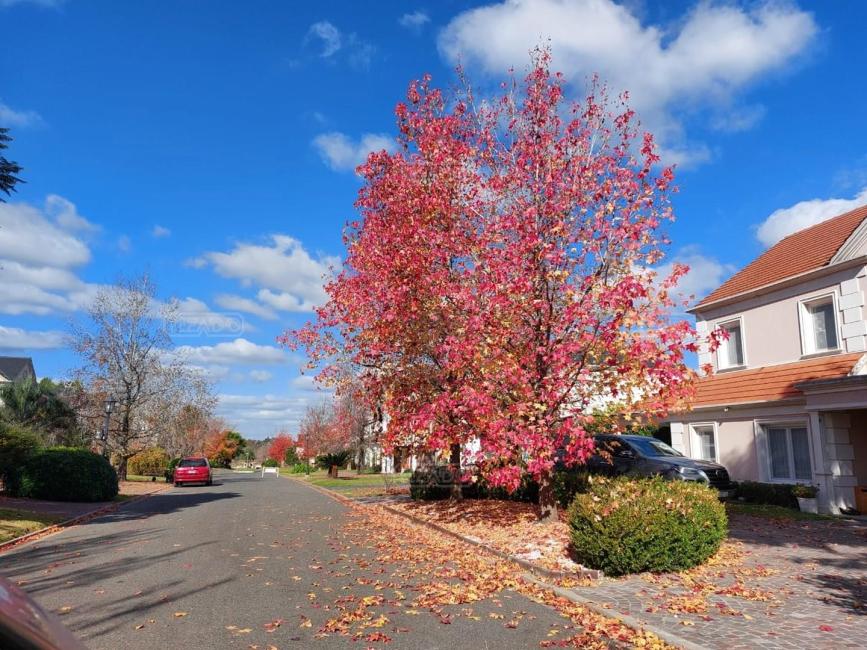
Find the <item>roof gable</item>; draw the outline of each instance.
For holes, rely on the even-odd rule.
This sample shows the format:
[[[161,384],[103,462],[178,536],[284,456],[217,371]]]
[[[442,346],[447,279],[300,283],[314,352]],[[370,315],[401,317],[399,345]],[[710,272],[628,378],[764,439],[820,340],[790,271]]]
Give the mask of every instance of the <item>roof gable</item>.
[[[790,235],[773,246],[733,276],[702,300],[694,309],[698,309],[720,300],[731,297],[842,261],[837,254],[867,217],[866,205]]]
[[[35,373],[31,358],[27,357],[0,357],[0,375],[9,381],[15,381],[28,378],[35,378]]]

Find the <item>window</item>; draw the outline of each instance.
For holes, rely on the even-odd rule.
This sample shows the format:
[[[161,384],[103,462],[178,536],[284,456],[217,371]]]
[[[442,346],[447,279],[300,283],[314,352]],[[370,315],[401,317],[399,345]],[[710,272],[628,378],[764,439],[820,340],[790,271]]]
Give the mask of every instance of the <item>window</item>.
[[[728,338],[722,342],[718,350],[718,365],[720,369],[739,367],[744,365],[744,352],[743,345],[742,324],[740,319],[720,324],[719,327],[728,333]]]
[[[812,473],[808,435],[806,427],[767,426],[767,438],[769,450],[770,474],[771,479],[788,480],[812,480]]]
[[[716,451],[715,433],[713,425],[698,425],[692,427],[693,433],[694,446],[692,456],[699,459],[716,462],[717,458]]]
[[[803,338],[803,348],[805,355],[838,349],[838,343],[836,313],[836,307],[833,295],[829,295],[821,298],[801,303],[801,314]]]

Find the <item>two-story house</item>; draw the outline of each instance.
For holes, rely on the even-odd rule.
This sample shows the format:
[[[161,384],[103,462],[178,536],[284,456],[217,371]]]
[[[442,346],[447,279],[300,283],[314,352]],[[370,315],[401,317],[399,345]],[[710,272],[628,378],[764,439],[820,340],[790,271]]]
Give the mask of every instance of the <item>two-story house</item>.
[[[867,288],[867,206],[862,207],[786,237],[753,261],[692,308],[699,334],[722,328],[728,331],[728,339],[713,354],[706,348],[700,351],[699,364],[712,364],[713,374],[700,378],[692,411],[671,416],[672,445],[688,456],[724,463],[735,480],[817,484],[820,508],[829,513],[854,506],[856,486],[867,484],[867,314],[864,307]]]

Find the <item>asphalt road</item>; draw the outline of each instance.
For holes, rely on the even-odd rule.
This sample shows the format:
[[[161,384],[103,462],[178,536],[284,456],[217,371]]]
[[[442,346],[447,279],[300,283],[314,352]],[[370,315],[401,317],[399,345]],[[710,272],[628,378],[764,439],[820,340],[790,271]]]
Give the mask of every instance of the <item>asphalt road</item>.
[[[124,507],[117,512],[0,556],[0,573],[18,583],[48,609],[59,613],[63,622],[91,648],[134,650],[164,648],[330,648],[359,647],[438,649],[538,648],[549,629],[569,623],[554,611],[512,591],[502,591],[471,606],[446,606],[446,616],[409,605],[420,579],[416,568],[380,559],[375,548],[378,533],[375,521],[347,524],[348,508],[326,495],[291,479],[221,472],[214,486],[175,488]],[[356,639],[335,632],[323,637],[322,626],[367,597],[374,620]],[[521,620],[515,628],[503,624],[503,617]]]

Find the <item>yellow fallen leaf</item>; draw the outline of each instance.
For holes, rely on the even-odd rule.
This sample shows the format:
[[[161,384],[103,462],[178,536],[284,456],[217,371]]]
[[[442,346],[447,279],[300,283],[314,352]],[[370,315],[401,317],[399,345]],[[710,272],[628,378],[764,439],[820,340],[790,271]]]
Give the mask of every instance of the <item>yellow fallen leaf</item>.
[[[179,612],[175,612],[174,615],[175,618],[179,618],[184,617],[188,615],[188,612],[177,611]]]

